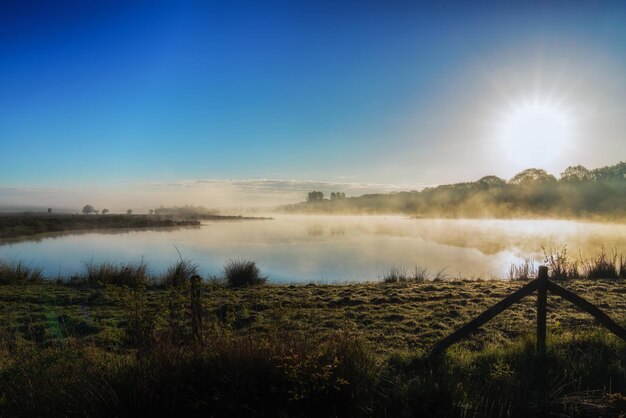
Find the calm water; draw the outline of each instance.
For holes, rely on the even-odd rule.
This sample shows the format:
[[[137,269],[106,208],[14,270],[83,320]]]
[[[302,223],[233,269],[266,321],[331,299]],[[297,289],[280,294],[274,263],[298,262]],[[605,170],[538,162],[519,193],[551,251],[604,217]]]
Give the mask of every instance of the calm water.
[[[207,222],[197,228],[141,231],[112,231],[57,235],[0,245],[0,259],[22,260],[34,266],[41,267],[49,278],[81,272],[86,262],[115,261],[120,262],[145,260],[155,274],[178,260],[177,246],[183,256],[199,264],[202,274],[218,275],[227,259],[243,258],[256,260],[264,273],[274,282],[321,282],[378,280],[394,265],[412,269],[416,266],[429,267],[432,272],[442,269],[450,276],[477,277],[506,277],[510,265],[530,256],[542,260],[542,247],[560,248],[567,243],[569,255],[578,258],[579,251],[586,255],[593,255],[603,246],[626,253],[626,225],[542,220],[417,220],[400,217],[298,216],[279,216],[270,221]]]

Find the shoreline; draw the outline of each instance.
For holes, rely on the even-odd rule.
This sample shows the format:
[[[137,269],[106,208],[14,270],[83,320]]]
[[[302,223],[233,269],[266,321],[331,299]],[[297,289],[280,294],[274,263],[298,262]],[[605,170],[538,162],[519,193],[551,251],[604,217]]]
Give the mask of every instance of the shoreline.
[[[269,220],[273,218],[264,218],[246,217],[239,215],[198,215],[182,217],[173,215],[119,214],[94,215],[72,214],[25,213],[0,213],[0,243],[22,238],[35,237],[43,234],[71,232],[84,232],[110,230],[143,230],[179,227],[188,227],[201,226],[201,221]]]

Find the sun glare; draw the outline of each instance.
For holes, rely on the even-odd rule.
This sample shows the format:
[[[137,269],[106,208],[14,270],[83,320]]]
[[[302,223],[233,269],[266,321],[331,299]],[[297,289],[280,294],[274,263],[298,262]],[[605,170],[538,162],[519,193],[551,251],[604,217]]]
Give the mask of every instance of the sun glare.
[[[505,154],[513,164],[526,168],[530,167],[545,166],[561,155],[571,142],[573,135],[573,121],[568,111],[562,105],[546,100],[531,100],[511,107],[502,115],[498,125],[497,134],[499,144],[504,150]]]

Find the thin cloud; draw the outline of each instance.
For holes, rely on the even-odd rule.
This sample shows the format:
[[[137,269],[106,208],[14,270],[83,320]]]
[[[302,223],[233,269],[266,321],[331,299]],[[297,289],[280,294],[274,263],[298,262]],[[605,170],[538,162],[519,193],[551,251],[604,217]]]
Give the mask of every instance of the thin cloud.
[[[387,193],[422,189],[425,185],[415,185],[345,182],[329,182],[312,180],[276,179],[189,179],[173,182],[153,182],[82,188],[50,188],[0,187],[0,209],[31,208],[35,207],[72,208],[77,211],[85,204],[90,204],[98,208],[105,207],[112,211],[125,211],[128,207],[139,212],[161,206],[193,204],[218,209],[244,210],[248,208],[269,208],[279,205],[303,201],[309,191],[320,190],[326,193],[340,191],[352,196],[375,193]]]

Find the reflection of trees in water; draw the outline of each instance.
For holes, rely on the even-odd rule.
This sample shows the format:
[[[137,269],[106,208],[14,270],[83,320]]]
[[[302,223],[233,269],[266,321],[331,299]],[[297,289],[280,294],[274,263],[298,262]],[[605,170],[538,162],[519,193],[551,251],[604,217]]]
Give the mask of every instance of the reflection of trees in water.
[[[90,234],[107,235],[122,235],[137,232],[172,232],[182,230],[197,230],[202,227],[199,225],[192,225],[188,226],[165,227],[131,228],[109,229],[76,230],[72,231],[50,232],[22,237],[1,239],[0,242],[0,246],[8,246],[25,242],[29,242],[40,243],[48,239],[52,239]]]
[[[313,224],[308,226],[308,236],[320,236],[324,235],[325,229],[323,225],[317,224]],[[337,227],[330,227],[329,231],[331,236],[344,236],[346,232],[345,227],[339,226]]]
[[[321,225],[317,224],[313,224],[308,226],[308,235],[313,236],[322,236],[324,233],[324,227]]]
[[[542,247],[549,247],[560,248],[566,244],[578,254],[588,255],[595,252],[601,247],[612,248],[620,251],[626,248],[626,241],[622,238],[598,233],[590,235],[576,234],[569,235],[557,234],[519,234],[475,228],[471,228],[467,230],[441,231],[425,231],[416,235],[422,238],[441,244],[456,247],[476,249],[485,255],[494,255],[504,251],[511,250],[522,254],[542,256]]]
[[[330,232],[332,236],[341,236],[345,235],[346,232],[344,227],[334,227],[330,229]]]

